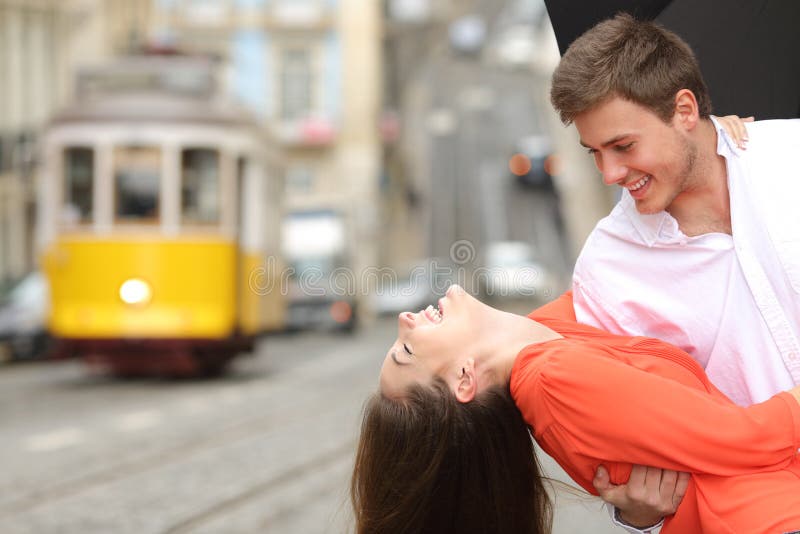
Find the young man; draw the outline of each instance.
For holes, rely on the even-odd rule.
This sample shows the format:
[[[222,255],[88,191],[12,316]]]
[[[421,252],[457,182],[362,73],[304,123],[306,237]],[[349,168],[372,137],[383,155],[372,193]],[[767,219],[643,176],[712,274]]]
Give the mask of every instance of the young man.
[[[800,383],[800,208],[800,120],[756,122],[748,126],[748,150],[740,150],[710,115],[711,104],[699,67],[687,43],[657,25],[620,15],[591,29],[572,44],[554,73],[551,99],[564,124],[575,123],[582,143],[593,157],[607,184],[623,187],[622,198],[610,215],[598,223],[577,260],[573,281],[573,297],[577,320],[615,333],[657,337],[683,348],[701,363],[714,384],[738,404],[749,405]],[[619,520],[640,527],[677,508],[686,479],[675,473],[641,467],[625,488],[609,486],[605,472],[599,471],[595,487],[616,506]]]

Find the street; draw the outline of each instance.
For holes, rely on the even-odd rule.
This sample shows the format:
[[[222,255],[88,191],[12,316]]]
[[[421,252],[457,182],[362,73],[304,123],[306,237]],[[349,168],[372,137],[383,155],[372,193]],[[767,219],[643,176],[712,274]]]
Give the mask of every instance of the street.
[[[291,534],[343,533],[353,531],[347,490],[362,402],[375,387],[382,356],[395,334],[394,318],[386,318],[352,336],[318,333],[273,336],[263,340],[255,357],[239,359],[229,374],[220,380],[119,380],[91,371],[76,361],[0,366],[0,466],[0,521],[3,533],[268,533]],[[557,534],[584,532],[612,532],[609,518],[597,500],[559,491],[555,530]],[[542,461],[556,477],[563,477],[543,454]]]

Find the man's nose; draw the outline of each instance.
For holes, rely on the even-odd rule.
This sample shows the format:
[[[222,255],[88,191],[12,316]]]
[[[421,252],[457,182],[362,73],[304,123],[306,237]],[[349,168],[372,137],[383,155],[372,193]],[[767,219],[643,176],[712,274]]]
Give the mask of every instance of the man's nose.
[[[628,174],[628,170],[625,166],[612,161],[604,162],[604,164],[600,170],[603,176],[603,180],[606,185],[612,185],[617,184],[625,179]]]

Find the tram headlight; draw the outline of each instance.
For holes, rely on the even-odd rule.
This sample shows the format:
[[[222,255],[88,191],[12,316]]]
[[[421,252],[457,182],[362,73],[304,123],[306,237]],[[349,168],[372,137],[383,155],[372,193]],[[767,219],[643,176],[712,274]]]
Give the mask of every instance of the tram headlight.
[[[126,280],[120,287],[119,292],[120,299],[125,303],[131,305],[144,305],[148,303],[152,296],[152,291],[150,286],[146,281],[135,278]]]

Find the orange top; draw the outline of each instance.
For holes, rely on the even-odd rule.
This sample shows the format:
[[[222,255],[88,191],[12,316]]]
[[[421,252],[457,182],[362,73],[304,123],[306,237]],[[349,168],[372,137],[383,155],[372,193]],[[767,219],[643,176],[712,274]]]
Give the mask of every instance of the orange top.
[[[587,491],[596,494],[591,482],[598,465],[608,468],[613,484],[626,483],[633,463],[693,473],[688,490],[676,514],[664,522],[662,534],[723,533],[779,533],[800,530],[800,406],[789,393],[782,393],[762,403],[745,408],[737,406],[712,385],[697,362],[680,349],[656,339],[613,335],[575,322],[569,294],[529,316],[561,334],[564,338],[528,346],[520,352],[512,371],[511,392],[538,443]]]

